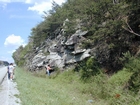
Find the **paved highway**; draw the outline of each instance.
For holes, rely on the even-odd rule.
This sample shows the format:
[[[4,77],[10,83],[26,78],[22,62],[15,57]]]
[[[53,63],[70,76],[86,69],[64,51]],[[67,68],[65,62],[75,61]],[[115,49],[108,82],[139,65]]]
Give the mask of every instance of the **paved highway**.
[[[0,67],[0,83],[1,85],[2,81],[6,75],[7,71],[7,66],[2,66],[4,67]]]

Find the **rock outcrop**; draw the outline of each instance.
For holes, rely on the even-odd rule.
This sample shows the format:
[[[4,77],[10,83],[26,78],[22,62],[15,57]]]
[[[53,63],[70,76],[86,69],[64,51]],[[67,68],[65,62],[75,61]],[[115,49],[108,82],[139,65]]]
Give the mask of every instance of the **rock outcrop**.
[[[35,51],[33,51],[37,54],[30,54],[35,56],[32,56],[26,55],[28,59],[26,65],[31,71],[39,69],[43,67],[45,63],[46,64],[50,64],[52,66],[57,67],[62,69],[67,66],[65,65],[76,63],[74,62],[78,62],[86,58],[92,56],[89,54],[90,50],[91,49],[83,49],[81,45],[82,42],[86,40],[86,38],[84,37],[88,32],[89,31],[85,31],[77,30],[72,36],[68,38],[65,37],[61,34],[63,30],[60,31],[54,34],[58,34],[58,36],[52,39],[48,38],[48,40],[47,38],[43,45],[35,49]],[[48,53],[47,54],[47,55],[44,54]]]
[[[54,67],[57,67],[62,69],[66,67],[68,65],[73,64],[80,61],[84,60],[86,58],[91,56],[90,53],[91,49],[84,49],[86,48],[82,47],[82,43],[87,40],[86,37],[88,33],[88,31],[82,31],[80,28],[80,24],[79,22],[75,28],[76,30],[74,34],[70,35],[63,35],[65,34],[65,27],[66,22],[70,22],[68,21],[70,20],[66,19],[63,24],[63,26],[64,28],[58,28],[52,33],[54,34],[50,36],[39,46],[35,47],[31,47],[30,51],[29,52],[25,54],[25,56],[20,59],[21,54],[19,53],[24,49],[22,46],[18,49],[16,50],[14,58],[15,59],[19,62],[21,62],[22,59],[24,63],[24,64],[30,71],[34,71],[36,70],[43,69],[41,68],[45,66],[43,65],[49,64]]]

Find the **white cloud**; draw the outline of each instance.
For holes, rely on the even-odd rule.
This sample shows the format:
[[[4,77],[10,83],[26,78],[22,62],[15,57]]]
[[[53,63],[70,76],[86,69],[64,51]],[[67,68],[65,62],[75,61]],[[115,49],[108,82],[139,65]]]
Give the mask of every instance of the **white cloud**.
[[[43,14],[43,11],[48,10],[52,9],[51,8],[51,3],[47,2],[44,2],[40,3],[35,3],[34,6],[28,8],[28,10],[36,11],[40,14]]]
[[[26,0],[25,3],[31,3],[32,0]]]
[[[48,12],[48,9],[49,11],[52,7],[52,2],[54,1],[58,4],[60,5],[66,1],[67,0],[0,0],[0,4],[1,2],[4,3],[18,2],[28,3],[26,4],[32,4],[33,6],[28,7],[28,10],[35,11],[40,14],[42,14],[44,10],[45,11]]]
[[[0,0],[0,2],[8,3],[13,2],[22,2],[26,0]]]
[[[47,0],[25,0],[25,3],[32,4],[45,1],[49,1]]]
[[[11,46],[18,47],[22,45],[25,46],[25,41],[19,36],[17,36],[13,34],[9,36],[8,36],[5,41],[4,44],[6,46]]]
[[[12,0],[0,0],[0,2],[10,2]]]
[[[0,3],[5,3],[18,2],[22,2],[30,4],[35,4],[36,3],[41,4],[39,3],[45,2],[52,3],[54,1],[60,5],[66,1],[67,0],[0,0]]]
[[[34,5],[31,7],[28,8],[28,10],[32,10],[32,11],[35,11],[38,12],[39,14],[43,14],[43,11],[45,11],[48,12],[48,10],[50,10],[52,8],[52,2],[53,2],[53,0],[46,1],[46,0],[41,0],[41,1],[37,2],[37,0],[34,0]],[[60,5],[65,2],[65,0],[54,0],[58,4]],[[31,0],[26,0],[31,2]],[[36,1],[36,2],[35,2]]]
[[[60,5],[66,1],[67,0],[53,0]]]

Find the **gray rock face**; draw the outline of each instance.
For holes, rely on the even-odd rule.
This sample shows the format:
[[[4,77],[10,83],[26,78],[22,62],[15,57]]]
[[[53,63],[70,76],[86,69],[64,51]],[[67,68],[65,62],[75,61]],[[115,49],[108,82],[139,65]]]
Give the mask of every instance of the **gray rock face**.
[[[38,69],[43,66],[43,63],[46,58],[46,56],[41,52],[38,53],[38,54],[34,56],[31,63],[30,62],[30,67],[29,67],[31,70]]]
[[[89,32],[87,31],[82,31],[78,29],[75,33],[68,38],[64,37],[63,34],[64,29],[60,29],[62,30],[56,30],[56,34],[54,31],[56,37],[54,38],[49,39],[49,38],[45,40],[45,45],[35,48],[36,56],[35,54],[32,58],[28,58],[28,62],[27,65],[30,70],[35,70],[44,66],[44,64],[51,64],[49,65],[54,66],[60,68],[64,68],[66,65],[74,63],[82,60],[86,58],[92,56],[89,54],[90,50],[91,49],[84,49],[81,47],[81,43],[87,39],[84,36]]]

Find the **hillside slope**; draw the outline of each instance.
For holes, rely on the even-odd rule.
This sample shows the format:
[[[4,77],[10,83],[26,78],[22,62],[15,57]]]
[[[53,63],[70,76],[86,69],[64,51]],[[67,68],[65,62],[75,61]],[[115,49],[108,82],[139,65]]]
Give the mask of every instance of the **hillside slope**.
[[[94,1],[84,0],[86,1],[78,0],[69,0],[61,6],[60,6],[54,2],[53,5],[52,10],[49,11],[50,15],[46,17],[44,15],[44,21],[43,21],[32,29],[31,37],[29,35],[29,42],[27,46],[23,48],[22,46],[17,49],[13,54],[13,57],[18,66],[26,65],[29,70],[35,70],[41,68],[44,64],[48,63],[54,66],[61,68],[65,68],[68,64],[74,64],[85,59],[89,57],[93,57],[99,62],[101,66],[109,71],[115,71],[120,69],[124,66],[122,65],[126,62],[123,62],[119,59],[124,56],[123,53],[130,52],[134,56],[139,56],[139,47],[140,41],[139,34],[140,30],[139,23],[140,25],[139,14],[138,14],[140,10],[139,6],[139,2],[127,1],[128,2],[122,1],[112,2],[115,0],[104,0]]]
[[[93,77],[102,73],[109,75],[116,73],[125,68],[127,71],[132,73],[132,75],[127,82],[129,83],[126,87],[136,93],[138,93],[140,88],[139,81],[140,83],[139,75],[140,65],[139,67],[140,59],[140,13],[140,4],[139,0],[103,0],[69,0],[61,6],[53,2],[53,6],[48,15],[44,11],[44,20],[32,29],[31,35],[29,37],[29,43],[25,47],[21,46],[13,53],[13,57],[15,61],[18,66],[24,66],[28,71],[32,71],[38,72],[44,69],[45,64],[49,64],[58,72],[65,71],[69,68],[81,74],[81,78],[85,80]]]

